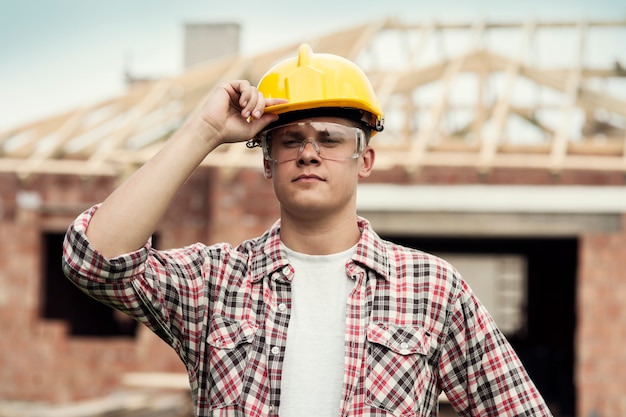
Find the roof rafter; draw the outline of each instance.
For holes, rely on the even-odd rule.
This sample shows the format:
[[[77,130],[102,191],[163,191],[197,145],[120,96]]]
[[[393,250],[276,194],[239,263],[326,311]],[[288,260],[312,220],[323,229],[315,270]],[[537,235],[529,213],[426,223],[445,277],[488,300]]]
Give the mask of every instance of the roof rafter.
[[[599,51],[591,45],[591,32],[616,33],[615,42],[626,43],[626,21],[505,22],[407,23],[395,18],[376,20],[304,41],[310,43],[316,51],[338,54],[363,64],[386,112],[387,128],[376,138],[378,170],[400,165],[409,172],[415,172],[423,166],[472,166],[484,172],[497,167],[533,167],[558,172],[569,169],[614,170],[626,172],[626,71],[620,62],[626,62],[626,52],[618,49],[618,56],[606,56],[610,63],[586,63],[587,50]],[[296,52],[299,41],[253,56],[233,56],[198,65],[175,77],[134,85],[123,95],[0,132],[0,172],[13,172],[23,179],[38,173],[69,174],[87,176],[124,175],[149,159],[179,126],[203,103],[212,89],[228,79],[247,79],[256,84],[269,66]],[[541,31],[568,31],[574,38],[574,61],[561,65],[545,65],[532,58],[538,42],[533,42]],[[240,144],[226,144],[204,160],[203,165],[232,169],[261,166],[259,153]],[[517,35],[520,47],[498,47],[497,39]],[[537,90],[535,101],[529,98],[530,90]],[[598,79],[612,87],[600,89]],[[446,46],[444,40],[455,39]]]

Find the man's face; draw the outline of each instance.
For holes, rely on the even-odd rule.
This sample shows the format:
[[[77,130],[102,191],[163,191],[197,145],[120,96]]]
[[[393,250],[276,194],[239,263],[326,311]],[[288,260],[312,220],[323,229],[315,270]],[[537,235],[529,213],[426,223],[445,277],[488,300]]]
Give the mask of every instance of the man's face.
[[[317,117],[297,121],[268,131],[264,139],[264,164],[265,176],[272,179],[276,196],[280,202],[283,215],[315,217],[354,212],[356,208],[356,188],[359,178],[369,177],[374,159],[374,150],[366,145],[365,134],[357,123],[342,118],[326,117]]]

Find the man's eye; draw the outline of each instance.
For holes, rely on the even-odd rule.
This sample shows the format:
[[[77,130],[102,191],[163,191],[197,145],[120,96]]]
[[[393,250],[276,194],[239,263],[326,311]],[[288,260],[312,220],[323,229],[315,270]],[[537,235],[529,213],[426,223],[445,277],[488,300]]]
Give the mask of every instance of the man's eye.
[[[320,139],[319,142],[321,145],[328,146],[332,146],[339,145],[344,142],[341,138],[335,137],[327,137]]]
[[[281,143],[283,147],[290,148],[299,147],[301,143],[302,142],[294,139],[286,139],[281,142]]]

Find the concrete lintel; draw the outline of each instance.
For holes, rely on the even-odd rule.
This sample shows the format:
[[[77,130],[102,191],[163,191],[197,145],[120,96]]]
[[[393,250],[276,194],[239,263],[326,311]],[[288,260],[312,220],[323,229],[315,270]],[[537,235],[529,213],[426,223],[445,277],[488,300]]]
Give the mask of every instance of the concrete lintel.
[[[626,213],[626,186],[526,186],[457,185],[443,186],[419,185],[367,184],[360,184],[357,197],[357,207],[360,211],[393,213],[398,212],[422,212],[483,213],[592,214],[609,214]]]
[[[585,233],[610,233],[621,230],[621,214],[565,214],[545,213],[541,214],[533,213],[476,213],[432,212],[388,212],[359,210],[359,214],[367,218],[375,229],[381,234],[401,236],[435,236],[476,237],[576,237]]]

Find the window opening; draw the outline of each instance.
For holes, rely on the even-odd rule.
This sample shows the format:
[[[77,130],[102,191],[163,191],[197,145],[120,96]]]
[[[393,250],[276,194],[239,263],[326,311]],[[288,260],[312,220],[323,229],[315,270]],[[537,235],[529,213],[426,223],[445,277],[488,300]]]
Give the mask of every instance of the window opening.
[[[137,322],[131,318],[97,301],[81,291],[63,273],[61,264],[62,248],[64,233],[44,233],[43,238],[43,248],[44,252],[43,267],[43,276],[44,282],[42,286],[43,300],[41,313],[44,319],[67,321],[71,336],[109,337],[120,336],[135,337],[137,328]]]

